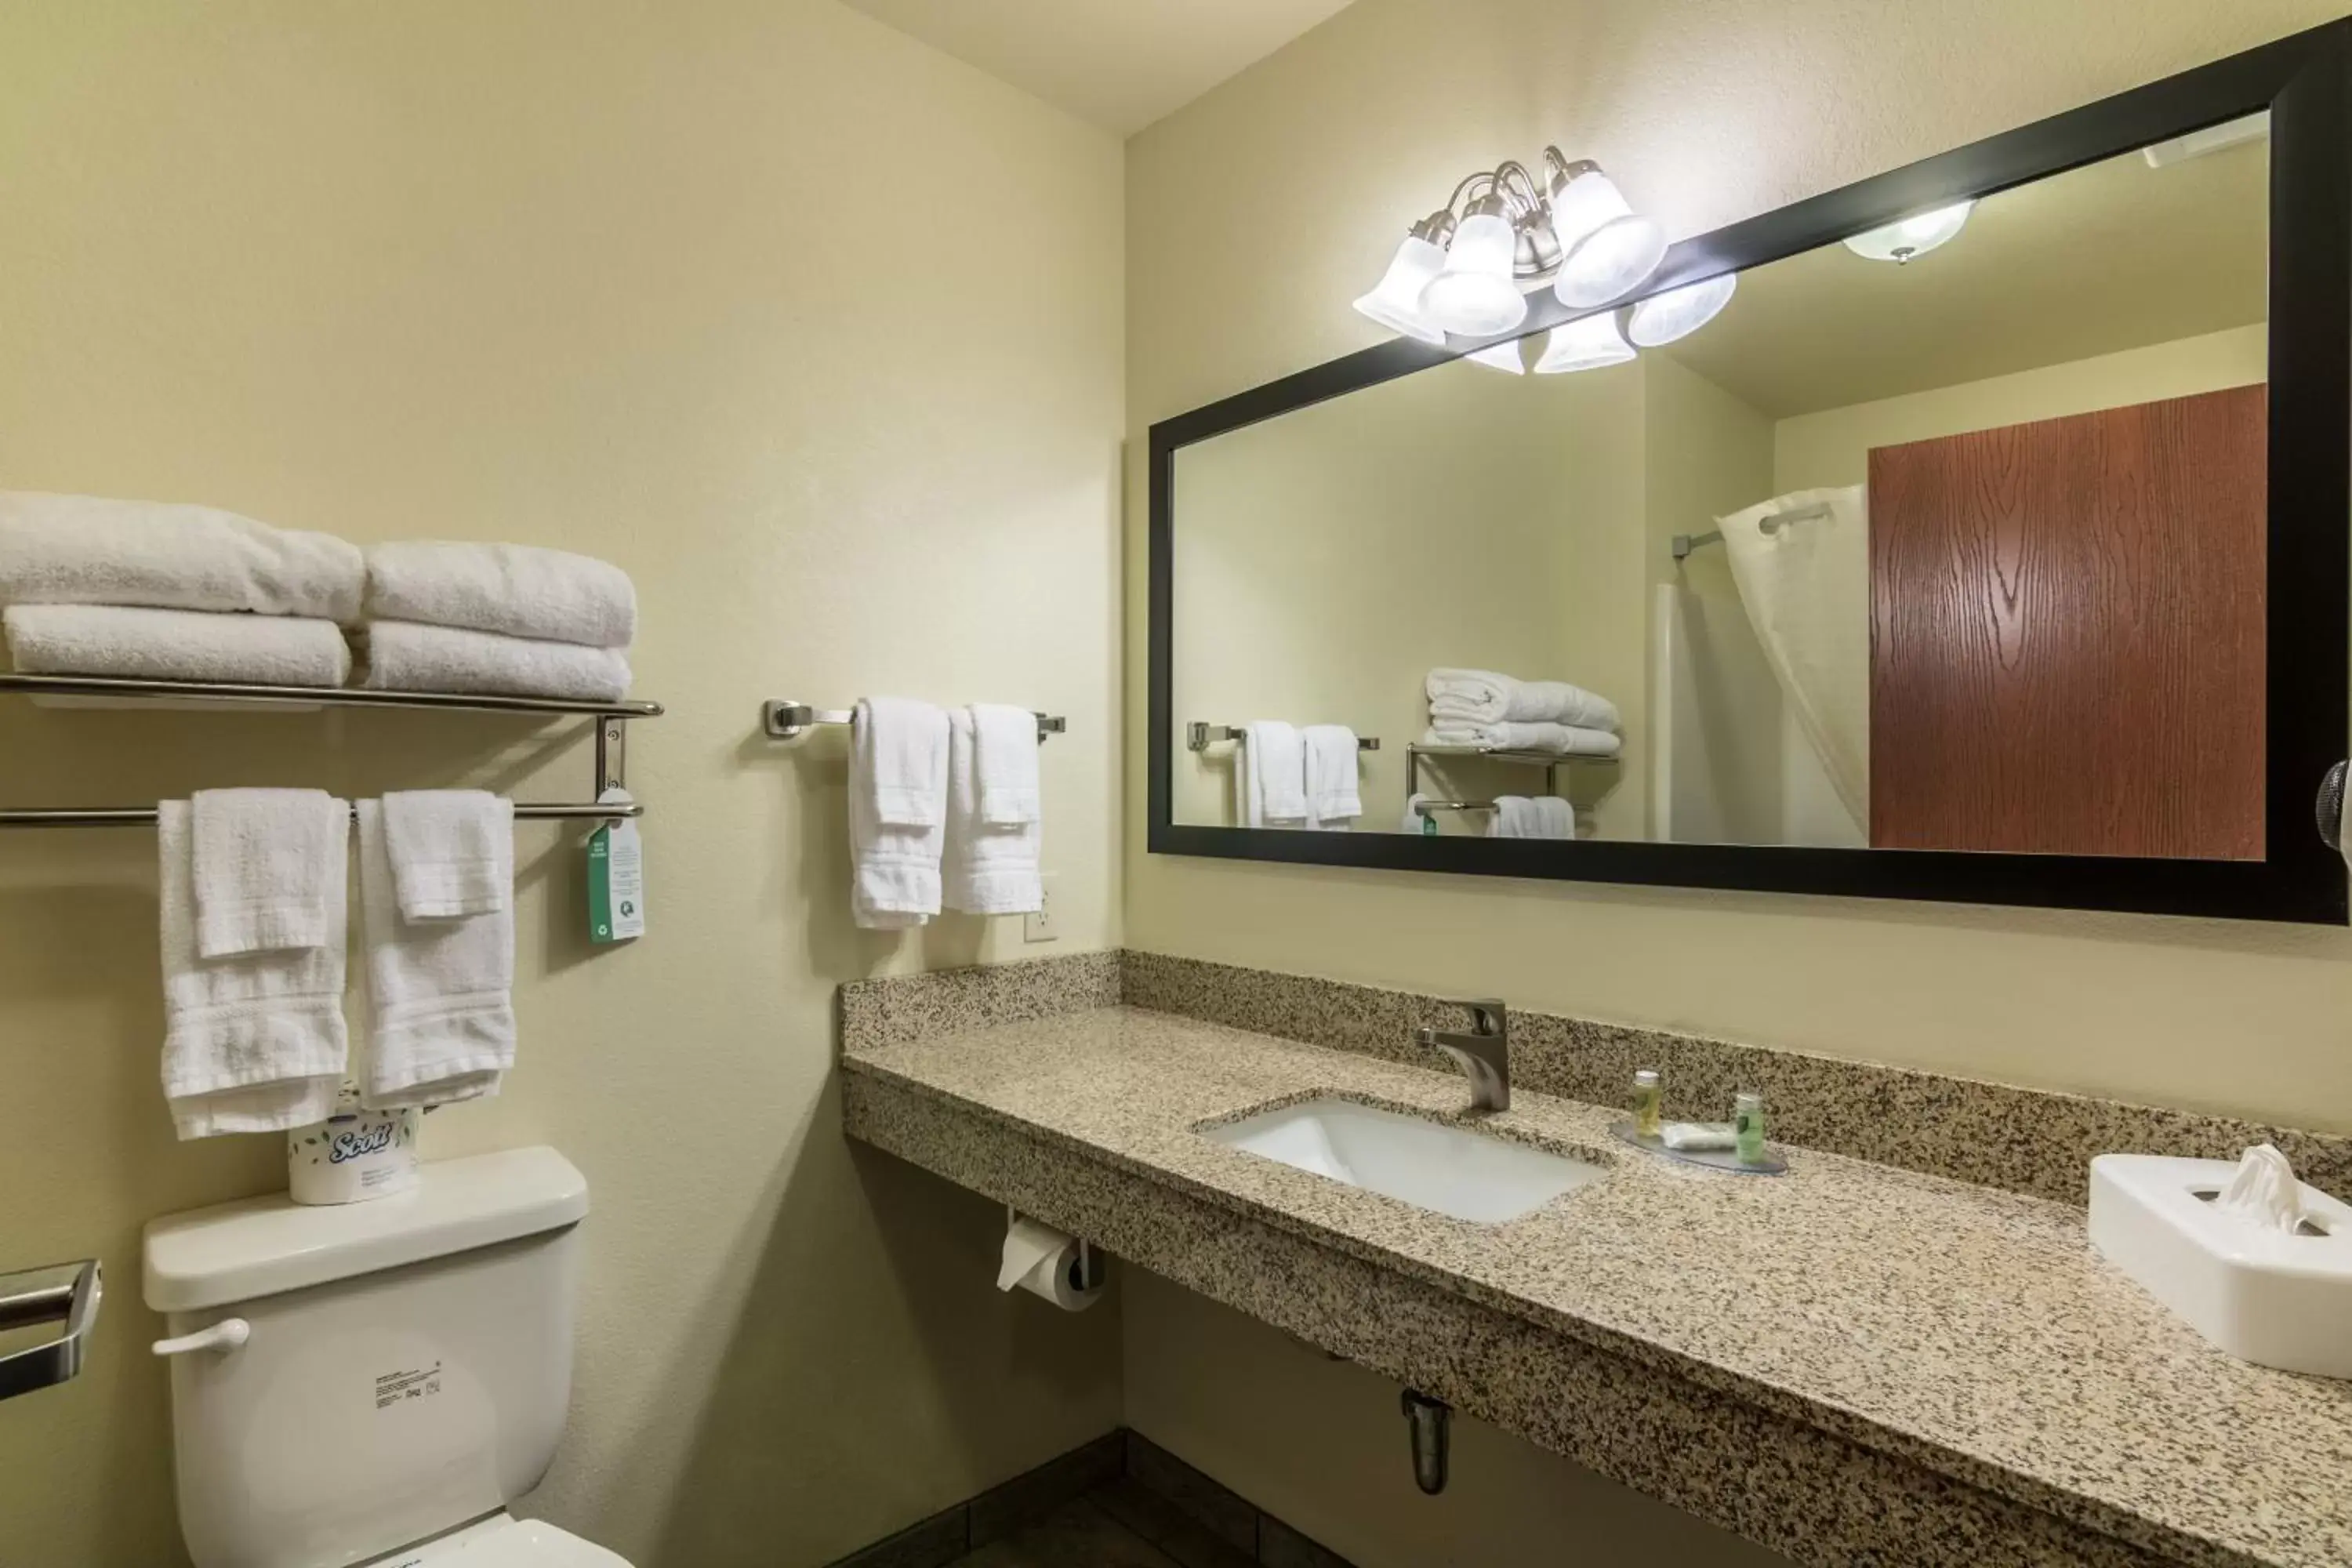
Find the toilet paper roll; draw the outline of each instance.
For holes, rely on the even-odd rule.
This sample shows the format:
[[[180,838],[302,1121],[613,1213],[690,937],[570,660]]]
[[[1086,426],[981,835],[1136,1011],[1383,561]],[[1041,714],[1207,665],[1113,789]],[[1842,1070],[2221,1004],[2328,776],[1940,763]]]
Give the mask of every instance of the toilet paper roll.
[[[357,1085],[347,1080],[339,1091],[335,1111],[327,1122],[290,1131],[288,1135],[289,1194],[297,1204],[325,1205],[356,1203],[410,1190],[417,1183],[417,1113],[415,1110],[373,1110],[362,1108]]]
[[[1092,1280],[1083,1278],[1081,1244],[1071,1236],[1027,1218],[1010,1219],[997,1282],[999,1289],[1006,1292],[1017,1288],[1042,1298],[1068,1311],[1085,1310],[1102,1296],[1103,1281],[1099,1258],[1095,1258]]]

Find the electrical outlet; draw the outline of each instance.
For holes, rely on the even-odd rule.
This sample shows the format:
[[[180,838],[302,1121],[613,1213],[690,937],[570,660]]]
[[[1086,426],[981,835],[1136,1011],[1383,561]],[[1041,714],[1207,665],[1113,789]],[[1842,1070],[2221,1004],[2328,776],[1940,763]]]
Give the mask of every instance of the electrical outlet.
[[[1041,878],[1041,894],[1039,909],[1024,915],[1024,942],[1035,943],[1055,941],[1058,937],[1054,910],[1054,879],[1051,875]]]

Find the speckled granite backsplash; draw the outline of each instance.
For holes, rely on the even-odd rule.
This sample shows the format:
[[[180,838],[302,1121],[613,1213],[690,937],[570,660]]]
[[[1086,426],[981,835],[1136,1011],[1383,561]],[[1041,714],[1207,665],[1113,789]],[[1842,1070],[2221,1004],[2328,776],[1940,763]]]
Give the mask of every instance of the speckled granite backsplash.
[[[2274,1142],[2309,1184],[2352,1202],[2352,1137],[2265,1126],[2240,1119],[2147,1107],[1514,1008],[1511,1016],[1513,1081],[1529,1090],[1604,1106],[1622,1103],[1637,1066],[1660,1068],[1671,1117],[1722,1119],[1737,1089],[1759,1087],[1769,1098],[1775,1140],[1919,1172],[2079,1205],[2085,1201],[2088,1161],[2097,1152],[2127,1152],[2232,1159],[2252,1143]],[[841,1041],[850,1049],[1122,1004],[1416,1065],[1432,1065],[1412,1037],[1423,1024],[1466,1028],[1466,1016],[1432,996],[1125,950],[853,983],[841,991]]]

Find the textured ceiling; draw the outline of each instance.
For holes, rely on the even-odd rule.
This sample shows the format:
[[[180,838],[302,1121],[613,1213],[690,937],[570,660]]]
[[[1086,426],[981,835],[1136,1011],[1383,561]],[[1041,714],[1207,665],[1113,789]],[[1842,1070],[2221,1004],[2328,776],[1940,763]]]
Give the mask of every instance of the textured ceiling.
[[[1349,0],[844,0],[845,4],[1120,136],[1131,133],[1190,101],[1345,7]]]

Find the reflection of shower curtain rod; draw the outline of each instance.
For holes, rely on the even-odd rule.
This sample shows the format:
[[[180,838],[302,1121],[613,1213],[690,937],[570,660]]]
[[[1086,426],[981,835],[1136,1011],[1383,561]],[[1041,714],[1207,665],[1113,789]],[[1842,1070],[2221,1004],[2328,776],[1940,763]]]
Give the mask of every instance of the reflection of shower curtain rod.
[[[1766,516],[1759,522],[1760,531],[1768,536],[1777,532],[1780,528],[1799,522],[1822,519],[1830,515],[1832,508],[1826,503],[1816,503],[1811,505]],[[1672,537],[1672,556],[1678,563],[1685,559],[1696,548],[1723,542],[1721,531],[1712,531],[1699,535],[1678,534]]]

